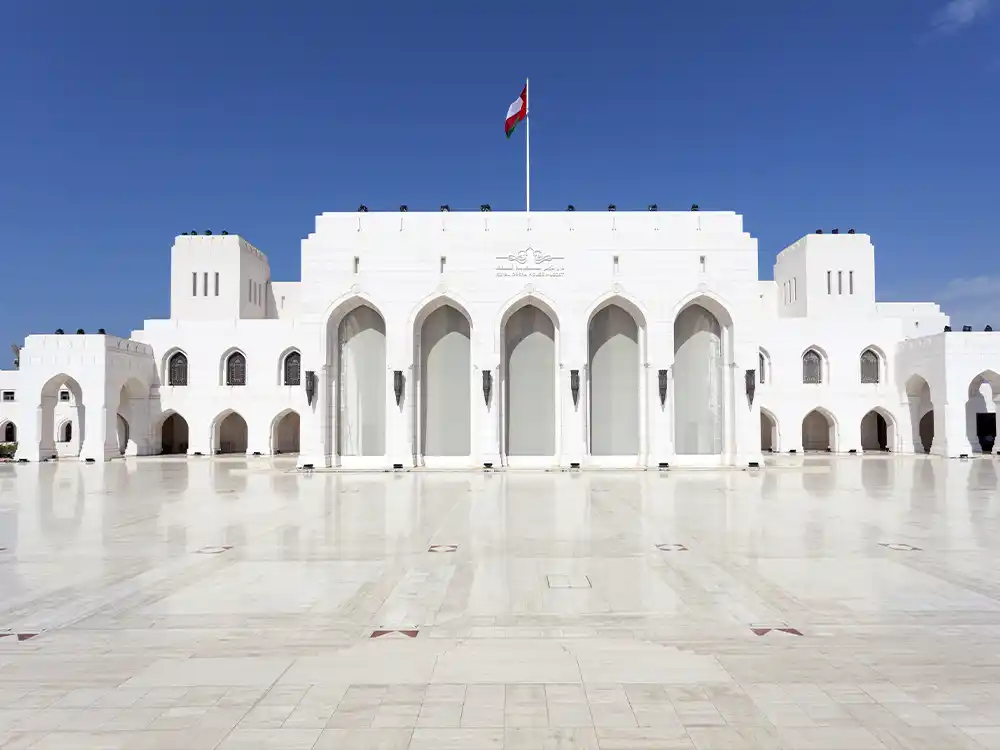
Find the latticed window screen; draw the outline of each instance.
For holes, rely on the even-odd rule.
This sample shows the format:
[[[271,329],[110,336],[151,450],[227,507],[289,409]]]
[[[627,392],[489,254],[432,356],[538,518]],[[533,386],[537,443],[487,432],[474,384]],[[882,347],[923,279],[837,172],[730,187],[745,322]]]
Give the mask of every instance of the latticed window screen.
[[[187,386],[188,362],[186,357],[183,353],[177,352],[170,358],[168,366],[168,385],[173,386]]]
[[[808,384],[818,384],[822,382],[822,359],[817,351],[810,349],[804,354],[802,359],[803,367],[803,383]]]
[[[764,385],[765,381],[765,359],[763,354],[759,352],[759,365],[758,369],[759,377],[759,383]]]
[[[287,386],[300,385],[301,379],[301,355],[297,352],[292,352],[285,357],[284,366],[284,384]]]
[[[226,384],[229,386],[246,386],[246,361],[244,355],[238,352],[231,355],[227,361],[226,372]]]
[[[878,355],[873,351],[869,349],[863,352],[860,357],[861,377],[861,382],[868,384],[875,384],[879,383],[880,374],[879,359]]]

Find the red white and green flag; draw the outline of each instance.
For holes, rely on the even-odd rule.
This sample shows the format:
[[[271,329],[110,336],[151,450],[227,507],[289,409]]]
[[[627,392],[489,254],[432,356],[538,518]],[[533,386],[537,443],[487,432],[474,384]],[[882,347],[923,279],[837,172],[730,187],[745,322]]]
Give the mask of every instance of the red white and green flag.
[[[526,85],[518,98],[509,107],[505,123],[505,133],[507,138],[510,138],[518,124],[526,119],[528,108],[528,89]]]

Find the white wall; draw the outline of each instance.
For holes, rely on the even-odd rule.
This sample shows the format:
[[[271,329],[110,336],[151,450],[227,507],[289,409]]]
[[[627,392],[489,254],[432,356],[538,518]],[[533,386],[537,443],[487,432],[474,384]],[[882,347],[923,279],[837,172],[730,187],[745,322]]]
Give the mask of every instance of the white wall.
[[[931,394],[917,410],[935,405],[935,453],[969,452],[970,381],[986,370],[1000,371],[1000,334],[937,334],[947,320],[932,303],[874,303],[874,251],[867,235],[809,235],[779,253],[774,282],[757,279],[757,241],[744,231],[742,217],[730,212],[453,213],[329,213],[317,217],[316,230],[302,242],[303,281],[272,282],[266,256],[239,236],[180,236],[172,249],[171,319],[147,321],[130,342],[112,337],[30,336],[21,373],[0,373],[0,383],[16,383],[18,404],[0,404],[0,420],[29,418],[38,433],[35,411],[42,382],[61,371],[79,380],[88,416],[94,403],[101,404],[99,445],[65,446],[57,451],[118,455],[113,421],[122,383],[139,378],[150,390],[132,409],[149,410],[148,426],[136,431],[138,452],[158,451],[160,423],[175,412],[189,425],[189,453],[212,454],[219,446],[217,427],[232,411],[247,421],[246,452],[268,454],[275,450],[274,424],[292,411],[301,416],[301,464],[355,466],[501,464],[504,432],[505,319],[522,305],[531,304],[553,319],[555,367],[529,409],[553,425],[552,456],[533,456],[534,465],[655,466],[660,462],[745,464],[759,459],[762,408],[777,421],[776,451],[803,450],[802,422],[814,408],[831,418],[834,451],[861,450],[861,419],[876,407],[892,425],[892,450],[913,450],[914,434],[907,382],[914,373],[927,377]],[[673,421],[681,394],[670,381],[665,406],[660,407],[657,370],[672,370],[675,359],[674,322],[681,309],[698,300],[726,323],[717,413],[724,419],[721,455],[677,456]],[[362,384],[385,397],[383,455],[337,455],[338,324],[359,303],[377,310],[385,325],[384,382]],[[639,392],[618,400],[639,410],[637,441],[615,436],[610,445],[628,445],[627,455],[610,455],[607,444],[591,446],[591,403],[605,404],[590,393],[589,319],[610,302],[632,315],[638,328]],[[441,369],[422,374],[418,332],[427,313],[446,303],[469,322],[467,375]],[[468,455],[422,455],[418,436],[428,432],[428,413],[468,421]],[[302,375],[316,373],[314,404],[308,405],[304,386],[281,383],[283,357],[293,350],[302,352]],[[801,354],[813,345],[824,355],[824,383],[803,385]],[[224,358],[237,349],[247,357],[247,385],[225,386]],[[165,362],[177,350],[188,357],[188,385],[167,386]],[[880,353],[880,383],[861,384],[859,356],[868,346]],[[757,369],[759,351],[767,352],[767,373],[751,405],[746,398],[744,372]],[[472,402],[460,409],[440,400],[442,388]],[[435,403],[429,412],[420,408],[421,375]],[[393,372],[405,376],[400,406],[395,403]],[[490,404],[483,399],[483,370],[494,377]],[[579,403],[572,403],[571,372],[580,373]],[[451,446],[435,424],[430,431],[439,446]],[[466,363],[465,344],[445,361]]]

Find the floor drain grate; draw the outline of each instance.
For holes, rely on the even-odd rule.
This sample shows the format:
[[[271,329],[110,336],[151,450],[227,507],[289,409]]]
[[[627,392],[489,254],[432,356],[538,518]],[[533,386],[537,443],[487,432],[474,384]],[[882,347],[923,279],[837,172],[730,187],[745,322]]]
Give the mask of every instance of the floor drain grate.
[[[419,631],[415,629],[400,630],[398,629],[392,629],[388,630],[373,630],[369,638],[372,639],[395,636],[399,637],[416,638]]]
[[[548,588],[553,589],[588,589],[592,588],[592,584],[588,576],[557,574],[546,575],[546,580]]]
[[[881,543],[878,545],[895,551],[921,551],[921,548],[904,543]]]
[[[214,555],[223,553],[232,549],[232,545],[224,545],[222,546],[207,546],[197,550],[196,554],[205,554]]]
[[[428,552],[435,553],[447,553],[456,552],[458,548],[458,545],[450,544],[440,544],[436,545],[432,545],[428,548]]]
[[[751,627],[751,631],[758,636],[765,636],[772,633],[796,636],[803,636],[802,632],[797,629],[789,627]]]
[[[677,551],[689,551],[685,545],[677,543],[667,543],[663,544],[656,544],[656,549],[666,552]]]

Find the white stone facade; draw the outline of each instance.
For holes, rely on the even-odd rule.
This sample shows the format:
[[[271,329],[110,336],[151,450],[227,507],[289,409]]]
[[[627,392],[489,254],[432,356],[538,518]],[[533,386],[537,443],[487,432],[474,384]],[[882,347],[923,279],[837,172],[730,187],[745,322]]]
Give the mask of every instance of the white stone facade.
[[[125,454],[299,453],[299,466],[386,469],[394,467],[628,467],[745,465],[761,461],[762,451],[923,451],[955,456],[979,451],[978,433],[995,421],[994,392],[1000,397],[1000,333],[943,333],[948,319],[935,304],[875,303],[874,247],[864,234],[810,234],[779,253],[772,280],[758,280],[758,244],[735,212],[331,213],[318,216],[315,231],[302,242],[300,282],[272,282],[266,256],[237,235],[178,236],[172,250],[170,319],[148,321],[127,340],[98,334],[27,336],[18,371],[0,371],[0,441],[16,436],[18,459],[41,460],[60,455],[102,460]]]

